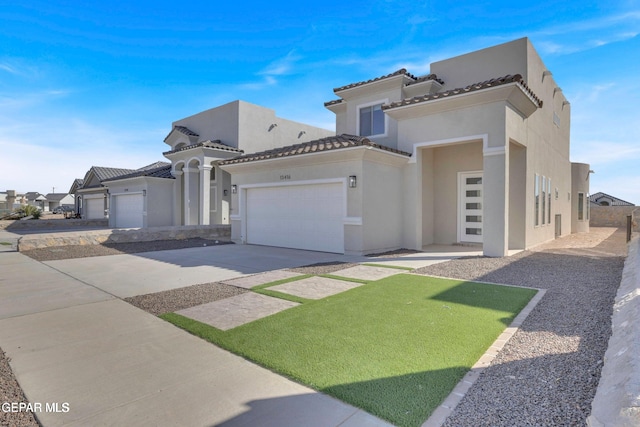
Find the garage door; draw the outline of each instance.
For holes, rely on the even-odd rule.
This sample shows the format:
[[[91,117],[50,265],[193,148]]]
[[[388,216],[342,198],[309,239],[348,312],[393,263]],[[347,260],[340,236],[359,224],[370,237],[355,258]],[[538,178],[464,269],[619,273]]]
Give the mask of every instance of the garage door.
[[[247,232],[246,238],[248,243],[329,252],[344,253],[344,197],[342,183],[331,184],[295,185],[276,187],[254,188],[247,190]]]
[[[118,195],[114,196],[115,214],[114,222],[116,228],[139,228],[143,226],[143,198],[142,194],[129,194],[125,195]]]
[[[88,219],[100,219],[104,218],[104,197],[98,198],[84,198],[84,205],[85,217]]]

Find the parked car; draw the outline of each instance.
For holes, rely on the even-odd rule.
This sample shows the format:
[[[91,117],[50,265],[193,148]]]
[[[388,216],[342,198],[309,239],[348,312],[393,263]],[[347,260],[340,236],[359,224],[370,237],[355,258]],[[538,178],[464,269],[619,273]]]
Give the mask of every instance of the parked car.
[[[68,212],[72,212],[73,210],[73,208],[66,206],[59,206],[55,208],[54,208],[52,212],[55,214],[62,214]]]

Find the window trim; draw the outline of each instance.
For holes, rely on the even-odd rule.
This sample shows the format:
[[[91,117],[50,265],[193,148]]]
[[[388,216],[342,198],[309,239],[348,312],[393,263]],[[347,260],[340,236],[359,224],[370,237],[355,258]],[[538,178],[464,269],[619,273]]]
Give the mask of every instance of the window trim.
[[[540,225],[539,217],[540,203],[540,195],[539,180],[539,176],[536,172],[534,175],[534,227],[539,227]]]
[[[388,104],[390,99],[386,98],[356,105],[356,133],[358,136],[362,136],[360,130],[360,110],[363,108],[371,107],[371,106]],[[369,135],[365,137],[370,138],[380,138],[387,137],[389,133],[388,127],[389,123],[389,118],[387,114],[383,111],[384,123],[384,133],[381,134]]]

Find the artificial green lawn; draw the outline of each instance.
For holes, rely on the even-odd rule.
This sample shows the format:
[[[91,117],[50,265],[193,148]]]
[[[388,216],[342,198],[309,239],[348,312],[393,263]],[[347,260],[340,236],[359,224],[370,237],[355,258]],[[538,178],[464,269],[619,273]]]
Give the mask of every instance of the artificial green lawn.
[[[218,345],[318,390],[338,398],[399,426],[418,426],[422,424],[511,321],[535,294],[536,290],[434,278],[415,275],[399,274],[321,300],[305,302],[301,305],[228,331],[223,331],[175,314],[165,314],[163,318]]]

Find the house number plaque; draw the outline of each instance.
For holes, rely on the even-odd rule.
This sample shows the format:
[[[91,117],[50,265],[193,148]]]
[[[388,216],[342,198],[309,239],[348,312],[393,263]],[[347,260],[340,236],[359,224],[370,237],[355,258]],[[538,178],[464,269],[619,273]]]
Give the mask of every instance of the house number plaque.
[[[292,177],[288,174],[284,174],[286,175],[280,175],[280,180],[290,180],[291,178]]]

